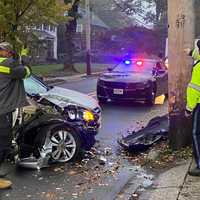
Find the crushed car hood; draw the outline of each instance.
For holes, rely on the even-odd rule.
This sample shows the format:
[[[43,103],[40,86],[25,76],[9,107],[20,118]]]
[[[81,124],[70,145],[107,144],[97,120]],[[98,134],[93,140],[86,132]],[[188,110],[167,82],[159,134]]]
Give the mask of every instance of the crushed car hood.
[[[99,106],[96,100],[89,96],[82,93],[64,88],[58,87],[54,86],[56,87],[54,87],[44,94],[41,94],[42,97],[55,104],[61,107],[65,107],[66,106],[69,104],[75,104],[82,107],[92,110],[98,107],[100,107]]]
[[[114,82],[128,82],[126,83],[132,82],[130,83],[136,82],[134,83],[149,81],[147,80],[152,80],[153,78],[150,74],[134,73],[107,73],[103,74],[100,78],[100,80]]]

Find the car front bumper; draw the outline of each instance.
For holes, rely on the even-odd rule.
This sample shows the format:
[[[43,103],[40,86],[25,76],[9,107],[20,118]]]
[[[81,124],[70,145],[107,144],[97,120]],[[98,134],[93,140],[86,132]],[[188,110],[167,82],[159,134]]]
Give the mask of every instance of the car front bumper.
[[[98,131],[98,129],[86,129],[81,125],[83,124],[77,123],[75,122],[76,123],[72,122],[74,123],[71,123],[71,126],[75,128],[75,129],[79,134],[79,135],[81,142],[81,149],[87,151],[89,151],[94,145],[96,141],[95,136],[97,135]]]
[[[101,111],[99,108],[98,111],[94,111],[95,119],[93,122],[89,123],[83,122],[85,121],[77,121],[69,122],[71,125],[71,127],[74,127],[77,131],[79,134],[81,142],[81,149],[87,151],[88,151],[94,146],[95,142],[96,142],[95,137],[98,133],[101,126]]]
[[[148,98],[149,90],[151,90],[151,86],[149,85],[146,86],[141,88],[118,88],[123,90],[123,94],[114,94],[114,88],[106,87],[107,86],[102,86],[98,85],[97,88],[97,96],[99,99],[103,99],[107,100],[109,99],[114,101],[117,100],[123,100],[130,101],[128,100],[135,101],[143,101],[147,99]]]

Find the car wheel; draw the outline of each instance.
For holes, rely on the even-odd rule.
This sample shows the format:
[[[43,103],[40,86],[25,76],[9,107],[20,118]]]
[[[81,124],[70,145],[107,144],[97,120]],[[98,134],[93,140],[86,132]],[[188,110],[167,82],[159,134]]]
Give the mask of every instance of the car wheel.
[[[71,128],[64,126],[55,126],[57,127],[50,128],[49,133],[48,133],[43,146],[40,153],[42,158],[43,157],[47,154],[47,152],[50,157],[51,161],[56,162],[67,162],[72,161],[76,159],[80,151],[81,145],[80,139],[78,133],[76,132]],[[44,153],[45,155],[42,154]]]
[[[149,93],[148,91],[148,95],[146,100],[146,104],[150,106],[153,106],[155,102],[156,94],[156,93],[155,89],[152,89],[152,91],[151,89]]]

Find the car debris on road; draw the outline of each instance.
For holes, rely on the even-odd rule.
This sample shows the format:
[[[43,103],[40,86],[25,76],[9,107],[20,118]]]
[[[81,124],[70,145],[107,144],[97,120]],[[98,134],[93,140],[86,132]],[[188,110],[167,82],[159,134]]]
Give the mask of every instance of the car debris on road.
[[[118,143],[126,150],[133,152],[134,151],[139,152],[137,151],[142,151],[147,149],[155,143],[163,139],[167,139],[169,130],[169,119],[168,115],[166,115],[162,116],[156,117],[150,120],[146,127],[142,128],[136,132],[134,131],[126,136],[122,136],[122,137],[118,139]]]

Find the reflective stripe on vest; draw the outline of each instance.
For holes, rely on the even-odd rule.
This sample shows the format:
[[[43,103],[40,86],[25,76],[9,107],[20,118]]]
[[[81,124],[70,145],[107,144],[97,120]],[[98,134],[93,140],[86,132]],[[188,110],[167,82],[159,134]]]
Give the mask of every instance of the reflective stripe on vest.
[[[0,63],[5,62],[3,61],[7,60],[7,58],[1,57],[0,58]]]
[[[2,66],[0,64],[0,73],[9,74],[10,74],[10,67]],[[4,62],[7,58],[0,58],[0,63]]]
[[[9,74],[10,74],[10,68],[9,67],[1,66],[0,67],[0,73]]]
[[[190,87],[200,92],[200,86],[197,85],[192,83],[190,83],[189,82],[188,87]]]

